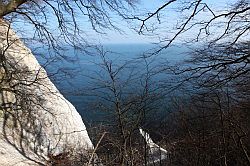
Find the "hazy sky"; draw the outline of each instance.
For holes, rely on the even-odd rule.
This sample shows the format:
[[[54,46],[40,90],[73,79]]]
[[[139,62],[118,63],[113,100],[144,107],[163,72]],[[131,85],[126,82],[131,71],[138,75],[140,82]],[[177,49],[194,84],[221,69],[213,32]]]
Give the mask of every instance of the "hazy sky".
[[[121,18],[114,18],[115,22],[119,25],[119,28],[123,30],[122,35],[120,32],[112,30],[105,30],[106,34],[105,35],[96,33],[93,31],[89,23],[87,23],[87,20],[81,20],[79,21],[81,25],[86,33],[87,38],[96,42],[105,43],[142,43],[155,42],[159,41],[158,36],[148,36],[140,35],[130,28],[134,27],[138,30],[140,26],[139,22],[134,22],[131,24],[127,24],[126,21],[121,21]],[[155,26],[161,29],[155,31],[160,37],[169,35],[168,33],[173,29],[176,24],[178,19],[180,19],[181,14],[180,12],[178,16],[173,10],[179,7],[178,5],[183,5],[177,3],[168,7],[160,13],[161,18],[161,24],[158,24],[156,20],[152,20],[148,22],[149,24],[153,22]],[[141,14],[148,10],[153,11],[157,10],[162,5],[168,1],[164,0],[141,0],[139,3],[139,10],[136,11],[137,14]],[[204,0],[210,7],[216,10],[222,10],[226,8],[229,4],[233,4],[238,0]],[[32,31],[32,28],[27,24],[20,22],[18,25],[19,29],[26,31]],[[55,20],[51,19],[50,22],[53,27]],[[205,15],[201,17],[210,17]],[[57,31],[55,26],[55,32]]]
[[[97,37],[97,41],[103,42],[106,43],[141,43],[156,42],[158,41],[158,37],[156,37],[140,35],[133,30],[128,28],[127,24],[123,23],[122,29],[126,32],[125,34],[121,34],[117,32],[113,31],[110,32],[108,31],[107,35],[99,35],[101,34],[96,35]],[[173,10],[177,8],[181,4],[177,4],[170,6],[164,10],[161,14],[163,23],[162,22],[160,26],[163,30],[165,28],[164,27],[176,25],[177,19],[179,18]],[[225,9],[234,4],[237,0],[203,0],[203,2],[206,2],[212,9],[220,11]],[[141,0],[139,6],[143,9],[142,11],[150,10],[153,11],[157,10],[157,9],[165,3],[166,3],[166,0]],[[162,32],[162,35],[166,35],[166,33]],[[204,15],[203,17],[210,17],[205,15]],[[137,25],[137,29],[138,31],[138,27]]]

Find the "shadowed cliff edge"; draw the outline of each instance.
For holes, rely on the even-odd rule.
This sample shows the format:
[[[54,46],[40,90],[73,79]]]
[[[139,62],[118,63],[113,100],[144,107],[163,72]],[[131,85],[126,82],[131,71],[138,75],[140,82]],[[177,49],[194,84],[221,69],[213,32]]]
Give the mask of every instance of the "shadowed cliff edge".
[[[41,67],[32,53],[19,39],[17,35],[13,31],[8,24],[0,19],[0,57],[1,61],[0,68],[1,88],[0,95],[0,155],[0,165],[49,165],[56,161],[61,156],[69,156],[86,155],[86,162],[93,149],[93,146],[81,117],[72,104],[63,97],[47,76],[46,71]]]

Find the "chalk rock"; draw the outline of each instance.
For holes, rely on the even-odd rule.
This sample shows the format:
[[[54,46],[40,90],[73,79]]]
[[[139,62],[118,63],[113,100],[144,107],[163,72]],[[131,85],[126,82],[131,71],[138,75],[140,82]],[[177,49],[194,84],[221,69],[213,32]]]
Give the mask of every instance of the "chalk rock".
[[[46,71],[39,64],[32,52],[24,44],[9,26],[8,24],[0,20],[0,65],[1,71],[0,111],[3,114],[0,114],[0,165],[28,165],[32,164],[37,165],[45,164],[52,158],[68,152],[91,151],[93,146],[81,117],[77,111],[71,103],[65,99],[48,77]]]

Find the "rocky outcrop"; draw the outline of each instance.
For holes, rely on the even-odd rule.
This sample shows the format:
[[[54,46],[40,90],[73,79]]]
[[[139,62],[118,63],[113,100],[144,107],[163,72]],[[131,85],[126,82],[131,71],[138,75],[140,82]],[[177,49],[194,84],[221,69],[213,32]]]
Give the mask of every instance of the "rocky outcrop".
[[[17,35],[11,30],[8,24],[0,20],[0,58],[1,62],[0,99],[0,110],[1,114],[0,121],[0,165],[27,165],[31,164],[36,165],[45,165],[54,157],[71,152],[76,153],[80,151],[83,153],[93,149],[93,146],[81,117],[72,104],[65,99],[48,77],[45,70],[41,67],[32,53],[19,39]],[[27,161],[29,164],[25,164]]]
[[[141,129],[143,128],[139,128],[139,130],[140,134],[144,137],[146,144],[149,148],[148,149],[148,160],[147,165],[155,165],[153,166],[163,163],[163,161],[168,159],[169,157],[169,152],[165,149],[164,149],[155,143],[153,141],[148,133],[143,130]]]

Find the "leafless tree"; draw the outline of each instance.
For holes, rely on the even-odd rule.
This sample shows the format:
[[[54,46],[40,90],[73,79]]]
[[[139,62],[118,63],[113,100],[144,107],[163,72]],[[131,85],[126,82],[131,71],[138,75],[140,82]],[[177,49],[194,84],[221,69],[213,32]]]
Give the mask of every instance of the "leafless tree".
[[[1,102],[0,110],[4,120],[1,126],[6,140],[10,144],[26,158],[40,165],[61,163],[66,159],[73,161],[67,165],[78,162],[68,158],[70,149],[70,146],[62,156],[55,156],[50,152],[54,150],[47,147],[42,147],[42,138],[41,134],[44,126],[40,126],[44,123],[38,120],[38,113],[35,108],[41,108],[50,115],[50,111],[43,107],[43,100],[33,93],[37,93],[28,89],[39,84],[39,76],[43,69],[36,71],[30,71],[11,58],[6,54],[15,46],[21,43],[18,39],[13,40],[13,31],[10,29],[17,23],[22,22],[34,28],[33,35],[29,35],[33,32],[27,32],[19,31],[20,34],[24,33],[26,35],[20,37],[23,39],[30,39],[38,45],[44,46],[48,49],[53,49],[52,53],[65,57],[62,51],[63,45],[67,44],[75,48],[84,50],[87,45],[86,36],[80,27],[79,14],[90,23],[90,27],[100,34],[103,29],[117,29],[111,20],[110,12],[112,13],[112,7],[118,7],[125,10],[125,5],[133,5],[128,1],[112,1],[112,3],[108,1],[58,1],[22,0],[0,0],[0,30],[1,48],[0,53],[1,85],[0,89],[1,97]],[[50,22],[56,20],[57,25],[52,28]],[[44,156],[43,152],[44,148],[48,150],[47,156]],[[38,72],[34,76],[31,72]],[[84,160],[83,155],[82,158],[75,160]],[[55,28],[59,33],[54,33]],[[80,163],[88,163],[84,161]]]
[[[139,134],[139,127],[144,125],[148,120],[150,114],[157,113],[157,107],[155,107],[160,97],[160,92],[155,91],[155,89],[152,78],[152,74],[150,71],[150,66],[147,61],[147,59],[130,60],[123,63],[119,61],[117,62],[108,56],[112,53],[103,48],[99,48],[98,53],[100,56],[101,62],[97,64],[96,72],[90,76],[86,76],[91,79],[91,86],[87,90],[83,90],[83,94],[91,96],[93,100],[91,104],[95,107],[93,109],[103,114],[102,117],[101,129],[97,130],[97,133],[107,132],[103,140],[103,141],[97,149],[97,152],[102,159],[102,163],[110,165],[140,165],[147,161],[145,145],[143,139]]]
[[[138,23],[136,28],[139,34],[146,35],[159,34],[159,44],[155,50],[151,50],[148,54],[150,56],[160,53],[165,54],[164,50],[175,44],[178,45],[183,44],[191,49],[188,53],[191,58],[181,65],[172,67],[167,65],[163,66],[161,71],[169,71],[181,77],[175,81],[174,89],[180,89],[181,85],[184,85],[194,93],[188,99],[177,102],[177,108],[165,119],[168,119],[164,126],[170,129],[163,134],[167,137],[166,142],[172,139],[173,154],[177,158],[173,165],[209,165],[210,162],[220,165],[229,165],[233,164],[244,165],[249,165],[249,146],[248,148],[249,137],[245,134],[249,132],[246,126],[249,115],[245,111],[250,109],[246,103],[249,101],[248,89],[249,77],[249,28],[250,4],[248,0],[243,0],[237,1],[223,9],[213,8],[213,5],[201,0],[193,1],[170,0],[164,3],[153,11],[147,12],[144,16],[140,15],[132,15],[126,14],[125,18],[132,22],[135,21]],[[173,15],[177,15],[176,20],[167,20],[169,15]],[[163,88],[168,91],[169,86],[163,84]],[[219,146],[215,151],[209,148]],[[245,118],[238,120],[241,116]],[[234,150],[234,155],[230,153]],[[184,158],[183,162],[179,160]],[[176,112],[179,108],[180,112]],[[238,139],[238,143],[234,142]],[[219,139],[212,139],[216,137]]]
[[[179,146],[172,146],[177,155],[177,159],[181,158],[184,153],[187,157],[182,161],[185,165],[188,160],[190,165],[195,164],[199,165],[201,163],[206,164],[218,161],[223,165],[234,163],[233,159],[241,164],[249,163],[249,149],[247,145],[248,139],[246,130],[246,120],[243,125],[241,116],[250,114],[242,114],[242,110],[249,110],[249,85],[249,60],[250,4],[249,0],[237,0],[225,9],[219,10],[203,0],[168,0],[154,10],[145,12],[138,10],[133,10],[137,1],[125,0],[107,0],[103,1],[85,0],[74,1],[58,0],[0,0],[0,18],[12,24],[16,24],[21,20],[34,28],[33,41],[40,42],[53,50],[55,54],[65,57],[61,51],[64,44],[83,49],[89,46],[87,41],[88,37],[84,32],[84,26],[79,19],[86,19],[96,33],[105,33],[105,29],[121,30],[112,18],[113,14],[117,14],[121,18],[127,20],[140,35],[154,35],[160,38],[157,47],[146,55],[152,56],[161,53],[175,43],[183,43],[187,46],[192,47],[191,67],[178,67],[173,69],[166,65],[160,71],[172,70],[176,74],[183,76],[181,81],[177,85],[191,81],[203,88],[197,100],[192,101],[188,104],[191,108],[181,112],[175,123],[181,131],[171,138],[176,141]],[[118,149],[122,151],[120,160],[122,164],[127,160],[125,152],[130,152],[127,147],[131,134],[139,125],[145,108],[144,104],[148,102],[148,85],[149,74],[144,78],[141,95],[137,95],[133,92],[131,98],[122,97],[122,90],[118,75],[125,66],[114,68],[113,62],[102,56],[103,62],[102,67],[108,74],[109,82],[100,79],[111,96],[103,98],[111,103],[110,107],[105,109],[114,110],[116,117],[121,144]],[[9,78],[8,72],[5,68],[5,56],[1,53],[1,70],[8,75],[4,78]],[[130,110],[136,110],[136,123],[129,125],[134,116],[129,115]],[[217,150],[218,154],[214,156],[213,150],[206,146],[207,142],[211,147],[220,146]],[[197,158],[190,160],[189,152],[195,152]],[[244,156],[245,160],[237,159],[240,155]],[[168,21],[170,15],[176,17],[172,20]],[[52,20],[57,24],[50,28]],[[54,29],[58,29],[60,31],[54,34]],[[220,139],[209,139],[217,136]],[[1,84],[5,82],[1,77]],[[237,102],[230,102],[238,98]],[[230,154],[233,150],[235,156]],[[232,93],[227,93],[228,88]],[[123,127],[129,127],[128,131]],[[205,120],[209,124],[204,124]],[[212,160],[207,160],[210,156]]]

